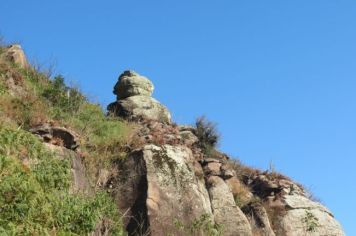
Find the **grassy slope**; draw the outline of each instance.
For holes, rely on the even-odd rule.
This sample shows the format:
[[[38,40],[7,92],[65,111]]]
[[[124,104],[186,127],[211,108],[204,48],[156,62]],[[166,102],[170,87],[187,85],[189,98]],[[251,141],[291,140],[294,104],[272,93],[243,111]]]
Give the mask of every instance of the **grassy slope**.
[[[70,194],[69,190],[71,178],[70,165],[70,156],[61,159],[48,150],[44,146],[35,136],[28,132],[29,128],[43,122],[48,122],[67,127],[78,133],[81,138],[81,152],[88,170],[90,178],[94,183],[99,169],[109,165],[116,158],[120,158],[126,154],[121,150],[126,142],[130,129],[128,124],[114,118],[106,117],[100,106],[91,103],[76,89],[65,86],[62,76],[58,76],[51,80],[44,74],[32,68],[26,69],[21,69],[10,63],[0,56],[0,235],[85,235],[94,230],[103,219],[113,235],[124,235],[120,220],[120,215],[110,197],[103,191],[97,191],[96,196],[87,196],[80,194]],[[20,95],[11,95],[11,90],[15,88],[20,88]],[[16,86],[8,86],[11,78]],[[0,48],[0,55],[4,49]]]

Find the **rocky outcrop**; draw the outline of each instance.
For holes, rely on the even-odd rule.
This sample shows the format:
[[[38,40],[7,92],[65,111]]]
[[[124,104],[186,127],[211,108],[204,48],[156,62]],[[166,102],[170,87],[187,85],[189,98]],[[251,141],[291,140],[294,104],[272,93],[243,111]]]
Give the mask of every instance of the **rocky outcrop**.
[[[53,144],[58,146],[62,146],[68,149],[73,150],[74,150],[79,146],[78,135],[73,132],[75,131],[72,131],[63,127],[54,126],[50,124],[46,123],[45,123],[31,129],[29,131],[41,138],[44,142]]]
[[[131,71],[126,71],[122,74],[121,74],[118,81],[114,87],[114,92],[117,96],[117,101],[109,105],[107,109],[111,113],[117,116],[122,117],[129,120],[138,120],[147,119],[160,121],[166,123],[171,123],[171,116],[167,108],[162,105],[158,101],[151,97],[154,87],[151,81],[135,72]]]
[[[335,220],[331,212],[325,207],[318,202],[314,202],[307,198],[303,196],[297,195],[285,195],[282,200],[286,210],[285,214],[279,218],[278,226],[276,230],[276,235],[294,236],[305,235],[318,236],[322,235],[333,236],[340,236],[344,235],[341,225]]]
[[[215,223],[224,226],[224,235],[229,236],[239,235],[242,236],[252,236],[251,228],[248,221],[246,217],[241,210],[236,204],[234,200],[233,195],[227,184],[223,180],[223,179],[217,176],[209,176],[208,179],[208,187],[214,218]]]
[[[127,160],[118,164],[118,175],[113,177],[110,184],[118,187],[113,190],[113,195],[118,205],[122,212],[127,212],[126,217],[125,224],[130,235],[138,235],[149,231],[151,235],[164,236],[168,234],[175,235],[184,235],[184,231],[177,224],[188,227],[194,221],[205,215],[212,216],[210,201],[208,192],[205,187],[205,180],[196,176],[194,171],[196,167],[194,157],[190,149],[183,146],[178,146],[164,145],[160,147],[153,145],[148,145],[139,150],[134,151]]]
[[[98,181],[100,186],[107,186],[124,216],[124,224],[130,235],[144,235],[163,236],[167,235],[184,236],[188,235],[210,236],[214,235],[229,236],[250,236],[255,235],[272,236],[327,235],[340,236],[344,235],[341,227],[328,210],[320,204],[308,199],[302,186],[284,176],[273,171],[262,172],[248,167],[244,168],[230,160],[228,156],[214,149],[206,151],[197,131],[193,126],[172,124],[169,111],[151,96],[153,92],[153,84],[146,78],[132,71],[125,71],[120,77],[114,88],[114,92],[117,96],[117,101],[107,106],[110,113],[123,118],[136,121],[135,142],[128,147],[129,153],[128,158],[116,162],[115,170]]]
[[[16,44],[15,44],[8,46],[5,51],[4,55],[6,58],[6,59],[20,67],[20,68],[24,68],[28,67],[28,63],[24,52],[20,45]]]

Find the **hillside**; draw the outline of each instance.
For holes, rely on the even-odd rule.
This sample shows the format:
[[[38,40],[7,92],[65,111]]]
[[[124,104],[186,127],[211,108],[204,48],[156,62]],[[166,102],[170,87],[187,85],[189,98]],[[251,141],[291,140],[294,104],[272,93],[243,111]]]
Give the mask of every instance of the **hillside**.
[[[282,236],[319,235],[335,236],[344,235],[342,228],[327,208],[313,199],[303,186],[273,170],[263,171],[246,166],[216,149],[219,137],[213,124],[203,117],[197,120],[195,126],[179,125],[172,121],[169,110],[152,96],[154,87],[151,81],[133,71],[124,71],[113,88],[118,100],[110,104],[105,112],[99,105],[90,103],[77,88],[67,87],[61,75],[53,76],[30,65],[19,44],[0,47],[0,235],[151,235],[155,236],[180,235]]]

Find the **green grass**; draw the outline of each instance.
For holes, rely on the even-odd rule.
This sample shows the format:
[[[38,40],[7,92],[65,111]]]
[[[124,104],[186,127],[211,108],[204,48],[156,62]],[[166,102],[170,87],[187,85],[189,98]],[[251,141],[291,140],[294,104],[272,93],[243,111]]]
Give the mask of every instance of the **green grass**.
[[[11,96],[1,84],[0,79],[0,120],[11,120],[14,126],[19,126],[27,131],[32,127],[45,122],[49,122],[66,127],[74,131],[79,135],[82,154],[90,176],[93,183],[95,183],[98,172],[100,168],[108,168],[115,159],[127,157],[124,149],[131,131],[131,125],[117,118],[107,116],[99,105],[91,103],[86,98],[77,88],[68,87],[65,83],[65,79],[60,75],[56,76],[52,79],[49,79],[46,73],[30,68],[21,69],[11,64],[5,62],[6,66],[0,67],[0,73],[5,73],[9,71],[16,73],[21,81],[24,92],[23,96]]]
[[[21,69],[5,61],[0,61],[0,126],[0,235],[86,235],[96,229],[100,223],[104,221],[106,229],[113,235],[125,235],[121,221],[121,217],[111,197],[104,191],[97,191],[94,195],[74,194],[69,191],[72,183],[71,166],[71,155],[58,157],[55,153],[50,152],[37,137],[28,132],[31,127],[44,122],[48,122],[71,129],[79,135],[81,148],[88,174],[94,178],[100,168],[107,167],[117,158],[121,158],[125,156],[122,148],[130,131],[129,125],[122,121],[111,117],[107,117],[100,106],[89,102],[77,89],[65,86],[64,77],[58,76],[51,80],[46,74],[32,68]],[[15,74],[24,93],[20,96],[12,96],[1,75],[7,73]]]
[[[103,192],[99,192],[94,196],[89,196],[69,193],[69,188],[71,183],[70,164],[69,156],[64,159],[56,157],[54,153],[49,152],[32,134],[22,130],[14,130],[8,127],[1,126],[0,131],[0,235],[49,235],[55,233],[59,235],[85,235],[95,230],[100,221],[105,220],[108,224],[112,235],[124,235],[119,214],[115,205],[107,194]],[[28,159],[29,164],[25,164],[24,159]]]

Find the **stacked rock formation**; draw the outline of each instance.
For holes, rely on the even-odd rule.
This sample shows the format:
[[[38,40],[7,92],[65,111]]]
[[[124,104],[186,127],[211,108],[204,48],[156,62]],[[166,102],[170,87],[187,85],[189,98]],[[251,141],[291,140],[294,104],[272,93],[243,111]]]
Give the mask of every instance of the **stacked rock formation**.
[[[126,119],[131,120],[140,120],[144,119],[160,121],[166,123],[171,123],[171,116],[169,112],[166,107],[161,104],[155,99],[151,97],[154,89],[152,82],[145,77],[140,75],[133,71],[124,71],[119,77],[118,81],[114,87],[113,93],[117,96],[117,101],[112,103],[108,107],[108,111],[113,114]]]
[[[117,95],[117,101],[109,105],[109,111],[121,117],[131,120],[138,120],[139,127],[135,134],[136,140],[134,148],[128,150],[129,154],[127,158],[116,163],[115,171],[102,182],[103,187],[108,185],[120,211],[125,213],[124,225],[130,235],[151,235],[155,236],[178,235],[199,235],[250,236],[254,235],[275,236],[325,235],[332,236],[343,236],[342,227],[334,218],[330,211],[320,204],[309,199],[302,186],[282,175],[272,172],[264,172],[251,168],[242,168],[235,165],[227,155],[215,150],[211,153],[203,152],[197,131],[194,127],[184,125],[180,126],[170,123],[170,116],[168,110],[151,97],[153,90],[153,85],[147,78],[143,77],[132,71],[126,71],[120,76],[113,93]]]

